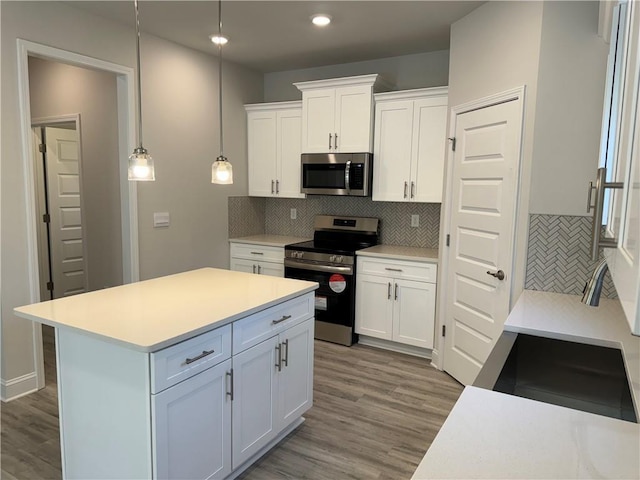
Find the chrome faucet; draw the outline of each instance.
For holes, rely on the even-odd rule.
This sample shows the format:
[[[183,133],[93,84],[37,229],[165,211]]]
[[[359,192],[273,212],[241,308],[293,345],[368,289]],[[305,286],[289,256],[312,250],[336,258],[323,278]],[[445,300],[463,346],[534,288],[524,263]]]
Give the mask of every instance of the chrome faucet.
[[[602,259],[597,265],[589,280],[585,285],[583,292],[582,303],[591,306],[598,306],[604,279],[604,277],[608,269],[606,259]]]

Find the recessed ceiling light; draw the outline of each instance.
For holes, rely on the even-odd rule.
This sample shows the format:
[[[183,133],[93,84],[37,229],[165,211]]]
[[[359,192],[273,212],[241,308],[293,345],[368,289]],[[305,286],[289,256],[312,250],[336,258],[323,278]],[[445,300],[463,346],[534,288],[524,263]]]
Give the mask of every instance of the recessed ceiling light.
[[[311,17],[312,23],[317,26],[325,26],[331,23],[331,16],[324,14],[316,14]]]
[[[228,37],[227,37],[223,35],[213,34],[209,36],[209,37],[212,42],[217,45],[225,45],[228,41]]]

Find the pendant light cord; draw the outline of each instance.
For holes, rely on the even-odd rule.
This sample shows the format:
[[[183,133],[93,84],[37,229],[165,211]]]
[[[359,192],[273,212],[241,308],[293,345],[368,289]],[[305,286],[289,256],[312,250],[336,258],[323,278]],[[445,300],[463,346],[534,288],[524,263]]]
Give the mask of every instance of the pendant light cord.
[[[220,157],[224,158],[223,137],[223,113],[222,100],[223,96],[222,75],[222,43],[218,43],[219,69],[219,118],[220,140]],[[222,17],[221,8],[222,0],[219,0],[218,10],[219,24],[219,29],[218,33],[220,38],[222,37]]]
[[[140,47],[140,34],[139,21],[138,4],[138,0],[134,0],[136,19],[136,41],[137,63],[137,82],[138,104],[138,127],[139,145],[139,149],[142,150],[143,148],[142,117],[141,92],[141,70]]]

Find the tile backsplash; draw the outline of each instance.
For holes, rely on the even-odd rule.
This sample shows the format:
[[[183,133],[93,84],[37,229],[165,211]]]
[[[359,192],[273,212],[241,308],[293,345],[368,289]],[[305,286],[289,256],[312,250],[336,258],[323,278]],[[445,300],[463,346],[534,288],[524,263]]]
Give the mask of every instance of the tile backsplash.
[[[527,266],[525,285],[525,289],[581,295],[585,284],[592,273],[597,262],[591,260],[590,251],[592,217],[530,214]],[[617,297],[616,291],[609,273],[607,273],[603,285],[602,296],[609,298]]]
[[[371,217],[380,218],[380,242],[384,244],[402,245],[437,249],[439,240],[440,204],[380,202],[373,202],[369,197],[310,196],[305,199],[293,199],[238,197],[229,197],[229,234],[231,238],[262,233],[286,235],[312,238],[314,229],[313,224],[315,216],[320,214]],[[411,227],[411,215],[419,215],[420,227]],[[291,219],[291,208],[296,208],[296,220]],[[264,208],[263,221],[258,217]]]

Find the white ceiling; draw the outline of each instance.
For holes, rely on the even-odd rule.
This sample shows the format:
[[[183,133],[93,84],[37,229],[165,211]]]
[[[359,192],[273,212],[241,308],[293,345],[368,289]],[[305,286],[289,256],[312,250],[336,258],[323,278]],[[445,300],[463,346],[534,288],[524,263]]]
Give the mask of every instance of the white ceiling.
[[[231,40],[223,49],[224,58],[261,72],[272,72],[337,64],[448,49],[450,25],[481,5],[484,1],[422,1],[311,0],[269,1],[225,0],[222,5],[223,31]],[[141,30],[186,46],[216,55],[217,50],[207,37],[218,29],[218,3],[214,1],[176,1],[154,0],[139,2],[139,11]],[[70,1],[68,5],[135,27],[133,0],[125,1]],[[312,26],[309,18],[316,13],[327,13],[333,17],[331,25],[322,29]]]

